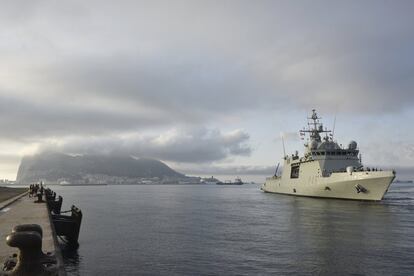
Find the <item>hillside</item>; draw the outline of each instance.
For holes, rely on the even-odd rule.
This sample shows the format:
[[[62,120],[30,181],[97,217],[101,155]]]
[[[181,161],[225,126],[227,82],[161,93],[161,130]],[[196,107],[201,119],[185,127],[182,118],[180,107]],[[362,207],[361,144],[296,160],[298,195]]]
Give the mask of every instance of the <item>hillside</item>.
[[[157,178],[160,180],[167,179],[177,179],[186,178],[183,174],[176,172],[160,161],[152,159],[143,158],[137,159],[127,156],[102,156],[90,155],[74,156],[58,153],[45,153],[36,155],[23,157],[17,175],[16,182],[23,184],[32,183],[42,181],[46,183],[58,183],[62,182],[69,183],[91,183],[95,182],[111,184],[112,182],[120,184],[124,182],[130,182],[135,180]]]

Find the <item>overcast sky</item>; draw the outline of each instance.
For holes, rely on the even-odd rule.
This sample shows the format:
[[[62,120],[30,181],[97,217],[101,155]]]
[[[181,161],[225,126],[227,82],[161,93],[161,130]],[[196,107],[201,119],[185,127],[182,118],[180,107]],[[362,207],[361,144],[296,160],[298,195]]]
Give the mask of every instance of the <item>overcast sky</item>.
[[[358,142],[365,164],[389,167],[411,167],[414,160],[414,131],[411,125],[414,120],[414,1],[110,1],[13,1],[1,1],[0,17],[0,178],[15,179],[21,156],[51,150],[74,154],[124,154],[157,158],[186,174],[214,173],[241,174],[245,171],[252,174],[269,174],[282,158],[280,134],[285,132],[287,151],[302,150],[303,146],[295,133],[306,124],[306,115],[316,108],[330,129],[337,113],[335,134],[339,143],[346,144],[352,139]]]

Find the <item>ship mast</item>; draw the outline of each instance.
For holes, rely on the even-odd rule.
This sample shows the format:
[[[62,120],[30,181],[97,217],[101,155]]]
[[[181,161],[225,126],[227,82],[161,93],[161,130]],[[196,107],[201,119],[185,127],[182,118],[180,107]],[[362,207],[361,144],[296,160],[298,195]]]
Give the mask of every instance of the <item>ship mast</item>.
[[[306,129],[300,130],[300,135],[303,136],[307,134],[305,133],[309,133],[310,139],[319,142],[321,142],[321,138],[320,133],[326,133],[325,141],[326,140],[328,139],[327,133],[329,133],[332,131],[325,129],[324,131],[323,126],[323,125],[320,121],[321,117],[318,117],[318,116],[315,109],[314,110],[313,108],[311,117],[308,117],[308,128]]]

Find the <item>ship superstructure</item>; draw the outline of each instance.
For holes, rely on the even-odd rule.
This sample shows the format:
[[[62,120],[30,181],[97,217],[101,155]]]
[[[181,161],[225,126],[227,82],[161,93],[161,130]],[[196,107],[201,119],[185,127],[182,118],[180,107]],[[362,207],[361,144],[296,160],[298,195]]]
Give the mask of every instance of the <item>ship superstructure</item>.
[[[395,171],[384,171],[372,168],[365,168],[362,164],[356,141],[352,141],[345,147],[340,146],[334,139],[331,131],[324,128],[315,110],[312,110],[312,114],[308,119],[308,127],[300,130],[301,137],[309,136],[305,145],[304,155],[300,157],[297,151],[290,156],[284,156],[284,160],[283,171],[281,175],[275,174],[273,177],[267,178],[261,189],[266,192],[288,194],[304,196],[336,198],[364,200],[381,200],[395,177]]]

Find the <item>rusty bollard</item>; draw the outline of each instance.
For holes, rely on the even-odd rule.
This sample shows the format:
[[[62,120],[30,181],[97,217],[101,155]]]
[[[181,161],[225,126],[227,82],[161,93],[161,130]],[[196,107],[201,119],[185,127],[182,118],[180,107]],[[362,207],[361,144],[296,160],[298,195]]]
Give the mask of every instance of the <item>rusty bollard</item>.
[[[0,275],[7,275],[16,276],[25,275],[30,276],[57,275],[58,273],[56,263],[56,259],[51,256],[45,255],[42,251],[42,228],[38,225],[30,224],[28,225],[20,225],[15,227],[12,233],[7,236],[6,241],[9,246],[18,248],[19,252],[15,266],[12,270],[4,272],[0,272]]]
[[[59,196],[57,201],[54,201],[50,202],[51,210],[55,214],[60,214],[61,212],[61,208],[63,200],[62,196]]]
[[[33,231],[39,233],[39,234],[42,239],[43,235],[43,231],[40,225],[36,224],[21,224],[23,225],[18,225],[14,227],[13,226],[12,233],[17,232]]]
[[[40,225],[36,224],[21,224],[23,225],[19,225],[15,226],[12,230],[12,233],[19,232],[32,231],[37,232],[40,236],[42,239],[43,235],[43,231]],[[44,264],[50,264],[54,263],[55,264],[57,262],[55,257],[51,252],[43,253],[41,249],[40,248],[41,258],[41,263]]]

